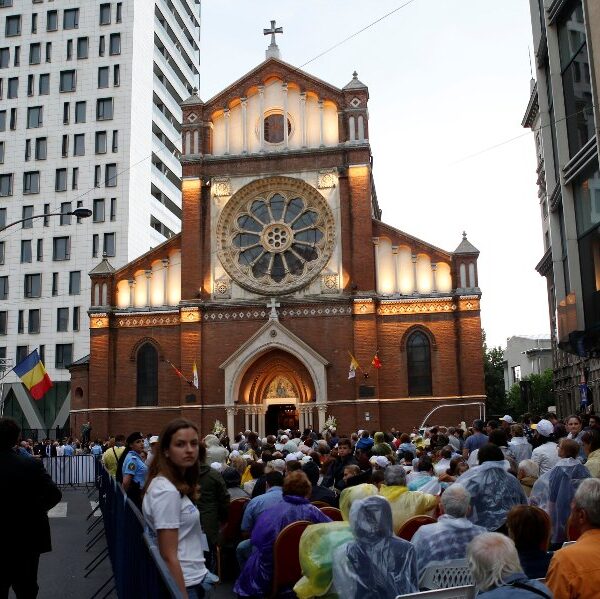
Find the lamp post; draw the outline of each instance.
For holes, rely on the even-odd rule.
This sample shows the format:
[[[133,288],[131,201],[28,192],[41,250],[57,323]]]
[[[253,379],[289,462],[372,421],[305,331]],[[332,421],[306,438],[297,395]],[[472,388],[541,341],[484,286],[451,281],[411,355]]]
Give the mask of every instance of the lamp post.
[[[15,221],[1,228],[0,229],[0,233],[13,226],[18,224],[38,218],[44,218],[52,216],[75,216],[78,218],[89,218],[92,214],[92,210],[85,208],[78,208],[74,210],[67,212],[59,212],[34,215],[33,216]]]

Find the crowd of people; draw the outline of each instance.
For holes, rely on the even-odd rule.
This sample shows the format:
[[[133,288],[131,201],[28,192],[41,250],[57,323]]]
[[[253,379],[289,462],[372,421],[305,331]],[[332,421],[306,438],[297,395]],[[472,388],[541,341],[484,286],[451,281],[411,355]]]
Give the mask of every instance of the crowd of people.
[[[261,597],[270,594],[274,570],[274,544],[279,534],[290,522],[312,522],[301,537],[299,549],[305,574],[293,589],[300,599],[334,593],[341,597],[390,597],[419,590],[429,568],[450,563],[467,565],[482,598],[491,599],[506,597],[592,599],[600,585],[600,423],[594,416],[572,415],[560,422],[553,413],[543,418],[525,418],[517,424],[510,416],[453,427],[436,426],[423,431],[356,432],[341,437],[336,430],[287,430],[262,438],[250,430],[230,438],[211,434],[200,439],[196,425],[186,420],[174,420],[157,436],[136,433],[84,444],[80,451],[95,454],[142,511],[162,556],[182,592],[192,599],[209,595],[215,582],[222,529],[228,521],[230,502],[241,497],[247,499],[233,556],[238,565],[234,587],[237,597]],[[401,530],[415,515],[432,517],[407,541]],[[339,508],[342,522],[332,522],[322,505]],[[44,457],[47,444],[31,452]]]

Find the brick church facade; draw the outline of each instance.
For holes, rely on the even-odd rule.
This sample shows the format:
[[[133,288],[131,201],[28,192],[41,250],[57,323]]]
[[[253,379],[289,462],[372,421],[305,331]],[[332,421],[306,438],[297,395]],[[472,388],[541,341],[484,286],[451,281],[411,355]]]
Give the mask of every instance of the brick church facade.
[[[105,259],[91,272],[90,355],[71,366],[71,427],[77,432],[83,422],[90,421],[95,435],[139,430],[157,433],[168,420],[182,416],[197,422],[206,435],[218,418],[230,433],[251,428],[263,435],[292,426],[322,428],[327,416],[335,416],[339,430],[413,429],[434,406],[448,404],[432,420],[455,423],[479,414],[473,403],[485,400],[476,250],[465,237],[454,252],[447,252],[382,222],[373,179],[368,116],[368,88],[355,76],[344,88],[336,88],[272,56],[206,103],[194,94],[183,104],[182,153],[182,232],[117,271]],[[352,353],[359,365],[354,378],[348,378]],[[199,387],[192,385],[193,363],[197,364]],[[371,364],[376,353],[382,368]]]

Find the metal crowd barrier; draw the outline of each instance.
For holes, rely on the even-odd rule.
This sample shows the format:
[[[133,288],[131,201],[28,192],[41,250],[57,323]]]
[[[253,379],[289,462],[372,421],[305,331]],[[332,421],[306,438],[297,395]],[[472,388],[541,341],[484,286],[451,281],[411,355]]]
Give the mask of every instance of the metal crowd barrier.
[[[83,486],[90,487],[95,485],[101,465],[94,455],[88,454],[84,455],[67,456],[51,457],[43,457],[43,465],[55,483],[60,486]]]
[[[145,527],[143,516],[138,509],[125,494],[120,484],[99,464],[99,474],[97,480],[99,496],[99,506],[102,513],[109,556],[112,566],[116,590],[119,598],[128,599],[135,597],[142,597],[146,599],[182,599],[182,595],[171,575],[156,546],[148,535],[143,532]]]

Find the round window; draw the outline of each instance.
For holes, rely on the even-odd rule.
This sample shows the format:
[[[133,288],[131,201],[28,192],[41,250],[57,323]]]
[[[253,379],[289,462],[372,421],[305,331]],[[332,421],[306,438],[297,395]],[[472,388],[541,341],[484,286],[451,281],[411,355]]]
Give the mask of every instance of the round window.
[[[219,241],[219,257],[228,274],[243,287],[261,294],[274,294],[293,291],[307,284],[326,264],[333,250],[334,238],[334,223],[331,211],[322,195],[314,188],[300,180],[284,177],[274,177],[253,182],[235,193],[222,211],[217,228],[217,237]]]
[[[267,115],[264,119],[264,138],[266,142],[276,144],[284,141],[284,115],[279,113],[274,113]],[[288,136],[291,134],[292,128],[291,121],[287,118]]]

